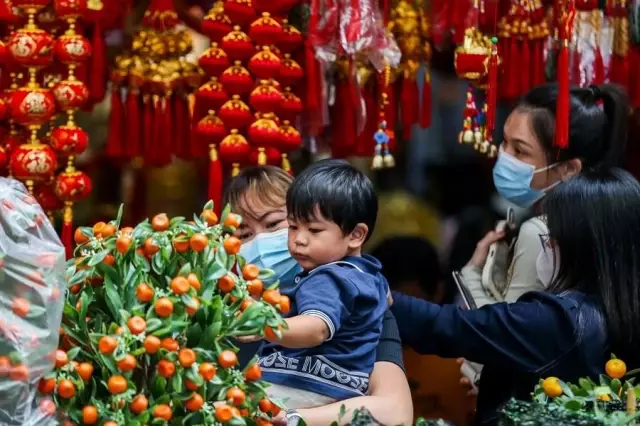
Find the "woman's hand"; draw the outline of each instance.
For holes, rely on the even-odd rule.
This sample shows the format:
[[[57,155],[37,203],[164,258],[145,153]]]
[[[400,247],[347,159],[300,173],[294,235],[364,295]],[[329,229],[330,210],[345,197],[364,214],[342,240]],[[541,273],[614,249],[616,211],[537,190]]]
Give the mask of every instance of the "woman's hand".
[[[459,382],[462,387],[466,390],[467,390],[467,396],[471,397],[476,396],[477,396],[478,392],[476,388],[473,385],[470,379],[465,376],[461,375],[460,381]],[[456,363],[462,368],[463,363],[465,362],[465,358],[458,358],[457,360],[456,358]],[[462,375],[462,370],[461,373]]]
[[[491,244],[503,238],[505,234],[504,231],[489,231],[483,239],[479,241],[469,263],[470,265],[479,267],[483,267],[486,261]]]

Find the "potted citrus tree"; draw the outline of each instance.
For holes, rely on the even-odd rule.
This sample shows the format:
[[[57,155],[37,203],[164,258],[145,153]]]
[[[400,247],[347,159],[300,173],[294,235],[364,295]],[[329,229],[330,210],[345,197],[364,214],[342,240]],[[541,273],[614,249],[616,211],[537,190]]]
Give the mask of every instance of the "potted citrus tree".
[[[192,425],[268,425],[281,408],[267,398],[260,368],[255,359],[241,370],[233,337],[269,333],[278,334],[285,323],[280,314],[289,311],[289,299],[278,292],[277,283],[267,288],[262,282],[274,273],[245,262],[239,254],[241,242],[230,234],[241,224],[241,218],[225,209],[218,220],[210,202],[192,220],[160,214],[131,228],[120,228],[121,209],[115,221],[77,228],[75,235],[75,258],[69,261],[67,270],[68,290],[60,334],[60,345],[55,354],[55,370],[40,381],[39,391],[52,398],[66,422],[76,424],[114,426],[118,425],[137,426],[151,424]]]

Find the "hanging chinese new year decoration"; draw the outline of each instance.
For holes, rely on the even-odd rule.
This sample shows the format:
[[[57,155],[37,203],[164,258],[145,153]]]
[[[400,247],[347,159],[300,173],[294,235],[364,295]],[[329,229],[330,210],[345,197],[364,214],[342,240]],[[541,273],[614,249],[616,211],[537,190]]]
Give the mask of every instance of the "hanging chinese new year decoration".
[[[179,21],[171,0],[152,0],[143,18],[141,26],[134,35],[130,54],[119,56],[110,74],[111,109],[107,155],[112,158],[123,160],[142,159],[146,166],[163,166],[169,164],[174,156],[191,160],[196,154],[191,143],[191,125],[190,98],[194,90],[201,85],[201,74],[196,65],[187,61],[184,57],[192,50],[192,41],[188,30],[177,28]]]
[[[19,0],[14,2],[14,6],[20,9],[28,18],[26,25],[11,34],[7,47],[13,64],[26,68],[28,75],[28,80],[27,84],[12,91],[10,101],[11,117],[14,123],[25,127],[29,133],[28,140],[11,151],[10,166],[12,176],[24,182],[30,193],[34,194],[34,185],[41,182],[48,181],[56,171],[57,158],[53,150],[48,145],[41,143],[38,133],[44,124],[48,123],[55,111],[56,106],[54,96],[48,88],[41,87],[37,79],[38,71],[50,65],[54,58],[54,39],[45,31],[39,28],[35,22],[35,17],[38,12],[48,5],[49,0]]]
[[[92,189],[91,180],[87,174],[76,169],[74,165],[74,158],[85,151],[88,145],[88,133],[75,124],[74,113],[85,105],[89,98],[89,90],[84,82],[76,78],[75,73],[78,68],[87,62],[91,54],[91,44],[83,35],[76,33],[76,22],[86,11],[86,0],[55,0],[55,10],[58,17],[67,22],[68,28],[63,35],[56,40],[55,47],[56,60],[68,67],[68,76],[54,85],[53,92],[59,110],[65,113],[67,117],[66,124],[53,129],[49,138],[50,144],[60,158],[66,158],[67,164],[64,170],[55,179],[55,194],[64,203],[63,220],[61,238],[66,250],[67,257],[71,258],[73,254],[73,204],[87,197]]]
[[[194,117],[197,121],[194,138],[198,143],[198,151],[209,150],[209,199],[214,200],[214,206],[219,211],[222,189],[223,169],[222,162],[231,165],[231,176],[235,175],[244,164],[278,164],[290,173],[291,169],[287,155],[300,146],[301,138],[295,127],[298,116],[302,110],[301,102],[295,91],[304,74],[302,67],[294,58],[302,44],[302,34],[285,19],[289,12],[298,2],[285,0],[255,3],[250,0],[228,0],[215,2],[201,25],[201,31],[211,39],[212,45],[199,57],[199,65],[210,79],[197,90]]]

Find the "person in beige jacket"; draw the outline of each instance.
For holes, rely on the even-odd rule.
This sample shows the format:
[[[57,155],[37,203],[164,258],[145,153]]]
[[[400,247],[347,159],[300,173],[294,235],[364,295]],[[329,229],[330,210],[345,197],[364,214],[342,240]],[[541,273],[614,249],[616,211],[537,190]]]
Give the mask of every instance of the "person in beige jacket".
[[[494,183],[499,194],[509,202],[523,208],[529,208],[535,214],[543,197],[556,186],[584,170],[616,166],[621,162],[627,137],[629,105],[625,93],[615,85],[591,86],[587,88],[574,87],[569,92],[569,142],[566,148],[561,149],[555,145],[555,109],[558,91],[556,83],[535,87],[523,97],[507,119],[504,128],[504,137],[493,172]],[[511,231],[500,226],[490,232],[479,242],[471,259],[461,272],[464,283],[474,298],[477,307],[500,302],[514,302],[523,294],[532,291],[544,291],[549,284],[539,276],[538,269],[548,269],[548,258],[541,256],[548,232],[544,216],[533,216]],[[469,364],[460,359],[463,374],[462,385],[471,388]],[[516,232],[518,236],[509,239],[507,234]],[[473,366],[478,377],[480,366]],[[552,269],[557,269],[559,265],[551,265]]]

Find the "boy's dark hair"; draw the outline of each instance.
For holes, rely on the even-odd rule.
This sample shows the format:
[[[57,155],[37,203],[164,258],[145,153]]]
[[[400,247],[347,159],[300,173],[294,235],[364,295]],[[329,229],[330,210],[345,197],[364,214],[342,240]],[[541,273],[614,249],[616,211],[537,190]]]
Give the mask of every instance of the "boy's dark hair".
[[[288,215],[294,219],[304,222],[310,222],[316,218],[316,207],[323,218],[337,224],[346,235],[353,231],[359,223],[367,224],[368,230],[367,240],[372,233],[375,226],[378,210],[378,199],[372,183],[368,177],[345,161],[341,160],[330,159],[320,161],[311,165],[298,175],[288,190],[286,200]]]

